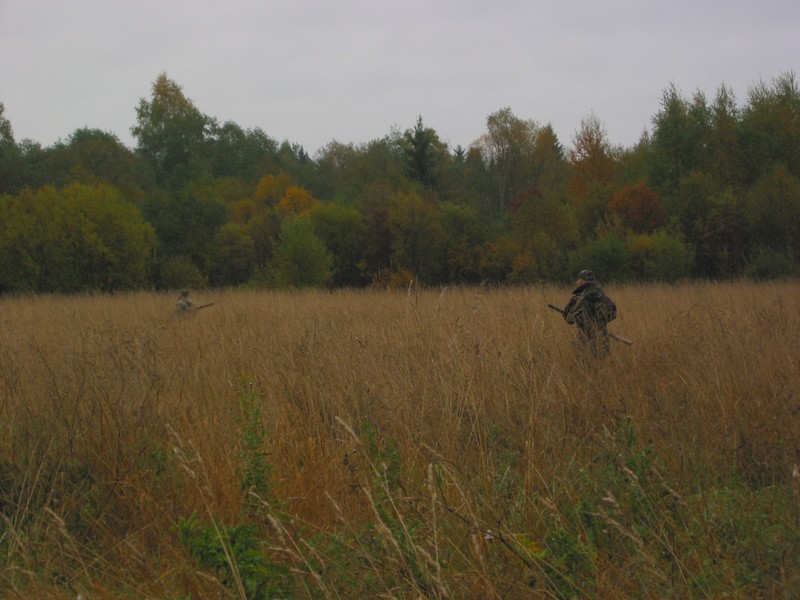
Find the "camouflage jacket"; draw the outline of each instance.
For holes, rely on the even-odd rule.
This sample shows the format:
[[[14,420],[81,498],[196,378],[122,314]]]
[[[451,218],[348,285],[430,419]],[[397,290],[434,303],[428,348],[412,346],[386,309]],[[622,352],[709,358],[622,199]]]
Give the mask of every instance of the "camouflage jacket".
[[[187,296],[182,296],[176,301],[175,309],[180,312],[192,310],[194,305],[193,301]]]
[[[563,312],[564,318],[569,324],[575,324],[582,330],[586,332],[595,331],[606,331],[606,324],[616,318],[617,311],[615,303],[609,298],[595,282],[588,282],[572,291],[572,295]]]

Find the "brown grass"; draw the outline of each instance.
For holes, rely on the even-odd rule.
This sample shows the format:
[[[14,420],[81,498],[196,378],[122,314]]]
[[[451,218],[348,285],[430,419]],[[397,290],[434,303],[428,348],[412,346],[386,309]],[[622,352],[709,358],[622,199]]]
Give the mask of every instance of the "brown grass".
[[[216,304],[189,317],[172,313],[172,295],[149,293],[1,299],[0,340],[0,593],[6,597],[193,597],[244,596],[190,558],[174,527],[194,511],[207,522],[256,524],[272,560],[293,570],[296,597],[552,598],[557,597],[791,597],[800,582],[800,506],[792,473],[800,447],[800,283],[739,283],[608,287],[621,312],[609,329],[636,341],[632,347],[616,344],[602,364],[584,364],[573,350],[573,332],[546,303],[564,304],[569,290],[558,288],[305,292],[208,291],[194,300]],[[270,467],[270,496],[255,515],[242,491],[244,396],[257,398],[267,435],[263,450]]]

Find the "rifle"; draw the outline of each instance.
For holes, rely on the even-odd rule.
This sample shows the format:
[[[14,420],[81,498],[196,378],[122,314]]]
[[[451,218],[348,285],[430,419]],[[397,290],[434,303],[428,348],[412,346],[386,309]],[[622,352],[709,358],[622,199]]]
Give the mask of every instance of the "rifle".
[[[198,311],[201,309],[214,305],[213,301],[212,303],[209,303],[202,305],[196,307],[195,310]]]
[[[608,331],[608,335],[612,338],[618,341],[627,345],[632,345],[633,341],[629,339],[622,337]],[[564,311],[559,307],[553,304],[549,303],[547,306],[563,315],[564,315]]]

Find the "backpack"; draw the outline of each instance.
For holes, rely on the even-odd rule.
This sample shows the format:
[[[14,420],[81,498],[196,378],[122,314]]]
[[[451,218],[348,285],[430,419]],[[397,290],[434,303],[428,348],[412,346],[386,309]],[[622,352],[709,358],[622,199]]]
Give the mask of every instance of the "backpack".
[[[605,325],[616,318],[617,311],[615,303],[599,288],[592,286],[585,291],[582,303],[582,307],[588,320],[592,321],[600,325]]]

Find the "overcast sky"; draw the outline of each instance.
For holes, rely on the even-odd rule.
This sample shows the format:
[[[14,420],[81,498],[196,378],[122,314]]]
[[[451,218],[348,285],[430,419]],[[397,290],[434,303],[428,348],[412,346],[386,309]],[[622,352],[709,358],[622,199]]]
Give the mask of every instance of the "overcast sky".
[[[673,83],[689,98],[699,89],[712,100],[721,84],[731,87],[741,107],[751,86],[800,69],[800,0],[659,0],[273,0],[0,0],[0,99],[18,142],[27,138],[47,146],[69,137],[77,128],[90,127],[114,133],[130,148],[136,144],[130,133],[140,98],[150,98],[152,84],[162,71],[177,83],[200,111],[222,122],[231,120],[243,128],[260,128],[276,140],[302,144],[310,155],[333,140],[358,145],[413,126],[418,116],[451,146],[467,146],[486,132],[486,116],[508,106],[517,117],[551,125],[566,148],[583,118],[593,114],[602,122],[611,143],[634,146],[659,109],[664,88]]]

